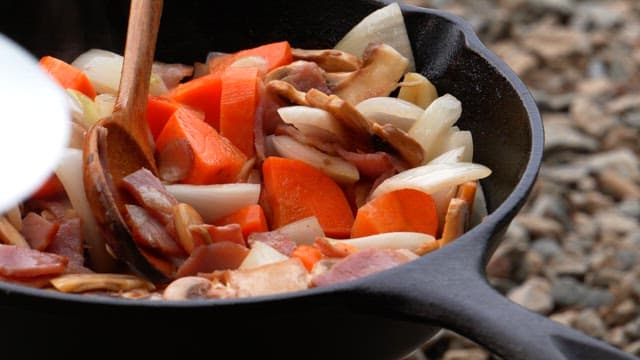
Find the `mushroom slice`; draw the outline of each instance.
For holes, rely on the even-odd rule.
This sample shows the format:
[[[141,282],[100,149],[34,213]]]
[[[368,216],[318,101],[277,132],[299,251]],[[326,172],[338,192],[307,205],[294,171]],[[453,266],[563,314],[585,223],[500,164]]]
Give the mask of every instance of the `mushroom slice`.
[[[89,291],[103,290],[114,291],[128,291],[136,289],[144,289],[150,291],[155,290],[155,286],[150,282],[134,275],[106,273],[84,273],[82,274],[65,274],[50,280],[51,284],[59,291],[70,293],[77,293]]]
[[[349,72],[357,70],[362,66],[362,62],[359,57],[337,49],[325,49],[313,50],[294,48],[292,52],[294,59],[299,60],[311,61],[317,63],[323,70],[330,72]]]
[[[411,167],[414,167],[422,165],[424,158],[424,153],[420,144],[405,132],[390,124],[379,125],[379,124],[373,122],[372,127],[373,133],[392,146]]]
[[[12,224],[5,216],[0,216],[0,243],[8,244],[18,246],[16,247],[30,248],[29,244],[18,230]]]
[[[325,71],[317,64],[311,61],[297,60],[287,65],[281,66],[269,72],[266,76],[264,82],[267,83],[273,80],[281,80],[291,84],[298,90],[305,92],[312,88],[315,88],[326,93],[330,93],[330,90],[325,79]]]
[[[294,104],[308,106],[309,104],[305,97],[305,93],[296,89],[293,85],[285,81],[281,80],[272,80],[268,82],[267,81],[266,90]]]
[[[166,287],[163,293],[163,299],[168,300],[176,300],[201,299],[209,297],[209,293],[212,289],[214,285],[212,281],[203,277],[195,276],[186,276],[173,281]]]
[[[367,98],[379,96],[388,96],[398,85],[398,81],[402,78],[408,67],[409,61],[397,51],[390,46],[383,43],[373,43],[368,46],[363,55],[363,66],[346,77],[341,81],[333,85],[332,91],[341,98],[354,105],[359,103]]]

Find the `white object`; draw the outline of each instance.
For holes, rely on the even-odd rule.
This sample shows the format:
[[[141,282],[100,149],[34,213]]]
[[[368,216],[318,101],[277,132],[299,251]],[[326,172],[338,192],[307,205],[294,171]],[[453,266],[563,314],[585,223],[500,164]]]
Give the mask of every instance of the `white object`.
[[[62,88],[55,83],[40,67],[34,57],[13,41],[0,34],[0,78],[2,82],[0,86],[0,164],[2,164],[2,176],[0,176],[0,213],[14,206],[36,190],[54,171],[69,141],[71,122],[67,96]]]

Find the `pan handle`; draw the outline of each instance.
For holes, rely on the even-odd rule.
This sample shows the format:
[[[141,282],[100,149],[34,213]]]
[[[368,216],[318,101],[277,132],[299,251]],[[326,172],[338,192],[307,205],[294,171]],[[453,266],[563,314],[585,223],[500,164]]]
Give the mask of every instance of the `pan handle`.
[[[467,250],[479,250],[476,245],[468,249],[455,249],[444,248],[437,251],[443,253],[428,259],[421,259],[405,265],[405,269],[390,269],[375,282],[367,281],[358,287],[358,294],[363,296],[358,302],[361,309],[364,302],[367,310],[383,315],[447,328],[472,340],[505,359],[516,360],[544,359],[549,360],[583,359],[632,360],[637,358],[610,345],[531,311],[513,302],[492,288],[486,279],[482,260],[474,261],[474,256],[459,256]]]

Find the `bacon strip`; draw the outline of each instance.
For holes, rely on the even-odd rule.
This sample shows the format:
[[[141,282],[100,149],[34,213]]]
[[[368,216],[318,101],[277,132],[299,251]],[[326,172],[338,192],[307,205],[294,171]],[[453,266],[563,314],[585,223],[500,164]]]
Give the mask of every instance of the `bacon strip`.
[[[251,246],[257,241],[263,242],[272,247],[281,253],[287,256],[291,256],[295,250],[297,246],[295,242],[291,240],[289,236],[281,232],[275,231],[269,231],[267,232],[255,232],[250,234],[247,240],[248,244]]]
[[[150,249],[154,249],[166,255],[171,256],[184,257],[186,254],[182,248],[169,234],[163,225],[151,215],[145,208],[136,205],[129,204],[125,205],[126,211],[127,223],[130,224],[132,236],[138,245]]]
[[[29,244],[32,249],[43,251],[50,245],[54,238],[59,227],[59,223],[54,221],[50,221],[37,214],[34,212],[29,212],[23,219],[23,228],[21,232],[25,239]]]
[[[147,209],[165,225],[173,223],[172,207],[178,203],[174,196],[169,193],[161,182],[152,172],[145,168],[141,169],[123,178],[120,184],[120,186],[129,192],[133,196],[137,203]]]
[[[72,217],[66,217],[59,220],[59,227],[52,241],[45,251],[67,257],[68,263],[65,273],[86,273],[92,271],[86,267],[84,263],[85,259],[84,254],[84,241],[82,234],[81,219],[76,216]]]
[[[348,256],[334,265],[330,270],[312,278],[312,286],[325,286],[352,280],[400,265],[414,258],[410,256],[405,252],[397,250],[381,249],[366,249]]]
[[[0,276],[12,278],[29,278],[47,275],[54,275],[61,274],[65,269],[68,262],[68,258],[55,254],[47,253],[32,249],[17,247],[18,246],[0,244]]]
[[[207,273],[219,270],[224,270],[237,269],[249,252],[249,249],[241,245],[226,241],[200,246],[194,249],[187,260],[179,267],[176,276],[180,277],[192,275],[196,275],[200,273]]]

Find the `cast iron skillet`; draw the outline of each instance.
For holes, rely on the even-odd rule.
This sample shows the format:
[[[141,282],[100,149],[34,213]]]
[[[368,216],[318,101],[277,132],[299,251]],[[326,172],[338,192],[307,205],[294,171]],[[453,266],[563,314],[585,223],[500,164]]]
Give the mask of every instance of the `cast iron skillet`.
[[[451,93],[463,102],[463,114],[458,124],[474,133],[475,161],[489,166],[494,173],[483,182],[490,214],[485,221],[449,246],[403,266],[340,285],[294,293],[250,299],[172,303],[62,294],[0,283],[0,348],[8,352],[114,356],[140,354],[165,357],[196,355],[211,358],[319,358],[398,359],[415,350],[444,326],[472,339],[505,359],[628,359],[632,357],[594,339],[560,325],[510,302],[489,286],[484,271],[487,261],[500,241],[501,234],[523,204],[537,176],[543,149],[543,127],[535,102],[523,84],[505,64],[483,46],[466,23],[448,14],[431,10],[403,7],[419,71],[434,81],[441,94]],[[247,2],[237,1],[165,1],[156,59],[167,62],[203,61],[208,50],[230,51],[287,38],[295,47],[324,48],[332,46],[360,19],[383,4],[372,1],[283,1]],[[0,30],[28,48],[36,56],[50,54],[70,60],[92,46],[122,52],[128,7],[126,1],[21,1],[0,4]]]

